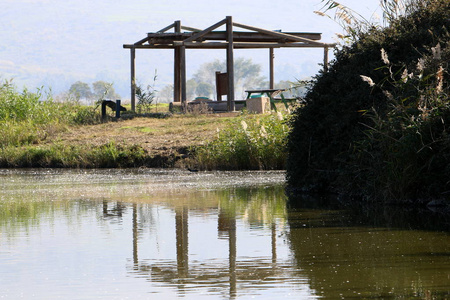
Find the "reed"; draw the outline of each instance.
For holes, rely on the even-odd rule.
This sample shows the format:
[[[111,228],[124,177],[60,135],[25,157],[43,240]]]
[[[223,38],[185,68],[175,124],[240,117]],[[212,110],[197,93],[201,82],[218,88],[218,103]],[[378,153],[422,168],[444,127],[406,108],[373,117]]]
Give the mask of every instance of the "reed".
[[[279,113],[270,115],[260,116],[244,114],[240,117],[235,119],[225,129],[217,131],[217,137],[204,145],[193,149],[196,167],[203,169],[225,169],[232,170],[255,169],[267,170],[270,169],[284,169],[287,154],[286,149],[286,144],[289,128],[286,123],[287,115]]]
[[[0,149],[10,146],[17,146],[37,144],[46,139],[53,136],[57,133],[66,130],[67,126],[72,125],[76,125],[95,124],[100,122],[100,117],[98,112],[92,107],[86,107],[70,101],[60,103],[54,101],[50,92],[39,89],[35,92],[31,92],[25,88],[20,93],[11,81],[7,80],[0,84],[0,135],[2,138],[0,141]]]

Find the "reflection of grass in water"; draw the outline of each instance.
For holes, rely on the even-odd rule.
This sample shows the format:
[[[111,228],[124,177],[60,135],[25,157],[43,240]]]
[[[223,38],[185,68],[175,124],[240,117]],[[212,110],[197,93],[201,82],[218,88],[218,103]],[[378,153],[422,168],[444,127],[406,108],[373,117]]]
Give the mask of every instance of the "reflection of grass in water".
[[[63,215],[69,224],[73,223],[94,207],[98,206],[98,203],[89,201],[71,201],[57,200],[53,201],[38,199],[31,194],[21,194],[4,201],[0,201],[0,228],[5,235],[10,236],[14,235],[15,232],[24,230],[28,233],[31,228],[37,228],[41,226],[43,221],[46,220],[50,222],[53,222],[57,214]]]
[[[270,225],[277,219],[285,219],[287,214],[286,207],[286,199],[283,185],[272,187],[237,188],[232,190],[225,190],[217,193],[219,200],[219,208],[230,215],[233,214],[237,214],[242,215],[245,221],[253,225]]]
[[[283,185],[272,187],[237,188],[221,190],[172,193],[168,192],[145,196],[141,195],[133,197],[127,196],[123,198],[114,198],[114,201],[130,202],[140,202],[139,206],[146,205],[153,203],[171,207],[182,206],[194,211],[209,213],[218,207],[229,216],[241,215],[245,221],[253,225],[269,225],[277,219],[285,219],[286,213],[286,205]],[[0,229],[10,235],[22,228],[28,230],[32,227],[40,227],[42,220],[51,220],[57,217],[64,218],[71,223],[83,216],[90,210],[102,210],[102,204],[95,200],[82,200],[72,201],[70,196],[57,189],[40,193],[37,185],[34,190],[31,186],[29,192],[6,195],[0,203]],[[80,197],[79,191],[74,189],[72,197]],[[100,193],[93,197],[100,197],[108,194]],[[73,192],[66,190],[69,194]]]

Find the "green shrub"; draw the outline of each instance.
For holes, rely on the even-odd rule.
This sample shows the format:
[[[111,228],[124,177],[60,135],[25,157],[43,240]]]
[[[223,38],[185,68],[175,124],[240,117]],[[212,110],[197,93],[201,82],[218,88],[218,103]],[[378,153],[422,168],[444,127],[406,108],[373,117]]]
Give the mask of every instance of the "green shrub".
[[[284,169],[287,152],[286,147],[287,136],[289,129],[282,115],[279,113],[275,115],[259,116],[245,115],[233,121],[231,125],[225,129],[218,132],[217,138],[194,150],[196,162],[199,168],[206,169]]]
[[[101,116],[100,112],[93,107],[85,106],[75,106],[72,108],[74,112],[71,116],[70,122],[76,125],[90,125],[99,124],[101,121]]]

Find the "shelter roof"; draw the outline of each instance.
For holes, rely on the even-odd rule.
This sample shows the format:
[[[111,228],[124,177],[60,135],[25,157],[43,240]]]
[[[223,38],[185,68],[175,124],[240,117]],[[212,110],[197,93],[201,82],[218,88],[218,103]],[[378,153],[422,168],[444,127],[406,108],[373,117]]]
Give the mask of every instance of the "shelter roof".
[[[181,21],[176,21],[172,24],[156,32],[148,33],[146,37],[133,44],[126,44],[122,46],[125,48],[150,48],[171,49],[182,46],[189,48],[211,49],[218,48],[226,48],[228,43],[229,36],[227,31],[221,31],[215,30],[227,24],[225,19],[203,30],[186,26],[181,26]],[[303,32],[283,32],[280,30],[269,30],[234,22],[233,23],[232,40],[233,44],[233,48],[271,48],[294,47],[313,47],[322,48],[335,46],[335,44],[328,44],[320,42],[321,37],[321,33]],[[235,31],[234,28],[244,29],[244,31]],[[171,29],[175,32],[167,32]]]

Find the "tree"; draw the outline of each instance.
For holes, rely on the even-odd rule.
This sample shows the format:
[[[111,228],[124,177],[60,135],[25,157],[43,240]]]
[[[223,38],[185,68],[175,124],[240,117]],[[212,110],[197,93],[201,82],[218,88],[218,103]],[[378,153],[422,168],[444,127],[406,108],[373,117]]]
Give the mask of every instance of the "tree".
[[[87,100],[91,98],[92,97],[92,93],[91,89],[88,84],[80,81],[78,81],[71,85],[71,86],[69,90],[69,93],[75,96],[76,100],[84,99]]]
[[[159,91],[158,92],[158,97],[160,102],[166,102],[168,103],[173,101],[173,97],[174,89],[172,84],[169,84],[165,86]]]
[[[120,95],[116,94],[115,89],[114,91],[113,83],[109,83],[102,81],[97,81],[92,84],[93,91],[93,95],[97,100],[110,99],[112,100],[121,98],[120,97]]]
[[[251,58],[246,58],[240,57],[234,60],[234,64],[235,94],[245,97],[244,91],[247,89],[254,89],[263,87],[265,84],[265,77],[260,75],[261,69],[261,65],[253,63]],[[201,65],[198,71],[193,75],[193,79],[199,84],[202,83],[207,84],[211,87],[215,87],[215,72],[226,72],[226,61],[221,61],[216,59],[216,60]]]
[[[192,99],[195,97],[196,91],[198,84],[194,79],[191,79],[186,82],[186,95],[187,99]]]
[[[197,96],[208,97],[209,99],[211,95],[213,92],[214,88],[212,85],[203,82],[198,84],[195,91],[196,91]]]

